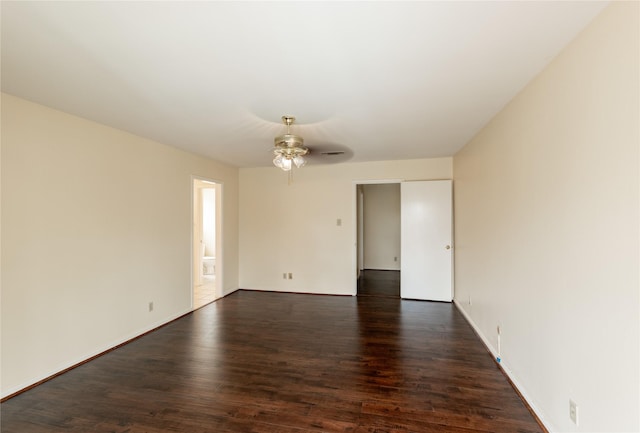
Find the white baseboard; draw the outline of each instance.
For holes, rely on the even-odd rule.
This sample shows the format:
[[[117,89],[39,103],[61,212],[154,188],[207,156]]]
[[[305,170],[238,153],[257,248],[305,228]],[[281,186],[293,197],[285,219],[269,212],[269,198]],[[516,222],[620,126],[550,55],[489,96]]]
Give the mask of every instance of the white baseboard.
[[[191,312],[193,310],[186,310],[153,323],[150,325],[135,331],[123,337],[113,341],[81,356],[60,364],[53,369],[41,375],[35,377],[17,386],[4,390],[0,396],[0,400],[26,389],[55,376],[84,363],[92,358],[109,351],[146,333],[158,328]]]
[[[551,428],[551,424],[544,416],[541,411],[528,394],[526,390],[518,380],[508,366],[508,361],[501,359],[499,363],[500,367],[529,406],[538,419],[549,432],[558,431]],[[477,334],[487,349],[496,361],[498,356],[496,349],[491,345],[489,341],[458,300],[454,299],[454,304]]]
[[[226,290],[228,291],[223,290],[223,293],[221,297],[225,297],[241,289],[239,288],[233,288],[235,289]]]

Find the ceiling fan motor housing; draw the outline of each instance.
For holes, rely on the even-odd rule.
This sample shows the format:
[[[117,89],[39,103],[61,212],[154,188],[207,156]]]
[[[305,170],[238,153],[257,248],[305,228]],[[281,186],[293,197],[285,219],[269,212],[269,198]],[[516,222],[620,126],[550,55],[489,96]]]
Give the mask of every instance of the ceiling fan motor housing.
[[[295,120],[295,116],[288,116],[286,115],[281,117],[283,122],[287,127],[287,133],[279,136],[274,139],[275,146],[274,151],[274,155],[281,155],[289,159],[305,155],[309,152],[308,148],[304,147],[304,139],[300,136],[290,133],[290,128]]]
[[[274,153],[279,154],[294,155],[292,156],[300,155],[300,156],[308,154],[308,148],[303,146],[304,142],[303,138],[299,136],[291,134],[285,134],[275,138],[274,141],[275,146]]]

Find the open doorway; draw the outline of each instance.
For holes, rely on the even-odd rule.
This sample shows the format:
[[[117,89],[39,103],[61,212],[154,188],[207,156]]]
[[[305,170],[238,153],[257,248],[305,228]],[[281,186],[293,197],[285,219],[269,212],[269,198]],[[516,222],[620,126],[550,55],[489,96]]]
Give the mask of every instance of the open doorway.
[[[357,203],[357,296],[400,297],[401,206],[400,195],[400,182],[390,183],[369,183],[356,185]]]
[[[192,303],[193,309],[199,308],[219,298],[221,293],[221,220],[221,203],[222,185],[210,180],[193,178],[193,249],[192,254],[193,272]]]

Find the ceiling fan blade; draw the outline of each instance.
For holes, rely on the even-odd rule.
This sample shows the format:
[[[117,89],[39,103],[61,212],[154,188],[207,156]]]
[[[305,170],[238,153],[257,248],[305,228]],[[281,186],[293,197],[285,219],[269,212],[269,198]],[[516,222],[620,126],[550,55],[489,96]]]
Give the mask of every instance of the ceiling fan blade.
[[[346,146],[340,144],[330,143],[324,143],[320,144],[310,143],[308,146],[309,152],[305,157],[308,161],[310,165],[329,164],[343,163],[349,160],[353,157],[353,151]]]

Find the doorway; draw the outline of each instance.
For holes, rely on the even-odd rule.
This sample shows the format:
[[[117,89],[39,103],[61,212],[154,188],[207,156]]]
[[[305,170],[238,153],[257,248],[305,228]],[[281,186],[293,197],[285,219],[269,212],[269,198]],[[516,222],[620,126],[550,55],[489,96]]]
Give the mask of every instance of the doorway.
[[[356,248],[355,254],[356,294],[363,296],[390,296],[412,299],[450,302],[453,298],[452,180],[417,181],[355,182]],[[391,281],[398,281],[398,293],[390,289]],[[369,201],[375,201],[386,196],[372,210]],[[371,232],[380,237],[372,243]],[[387,195],[378,191],[387,188]],[[392,272],[398,273],[394,280]],[[376,193],[381,194],[376,200]]]
[[[357,296],[370,296],[400,298],[400,281],[401,221],[400,182],[389,182],[385,183],[356,184],[357,200]]]
[[[192,274],[192,308],[197,309],[221,297],[221,261],[222,257],[221,250],[221,205],[222,185],[212,180],[193,178],[193,185],[192,195],[193,203],[193,224],[192,228],[193,240],[192,261],[193,265]]]

